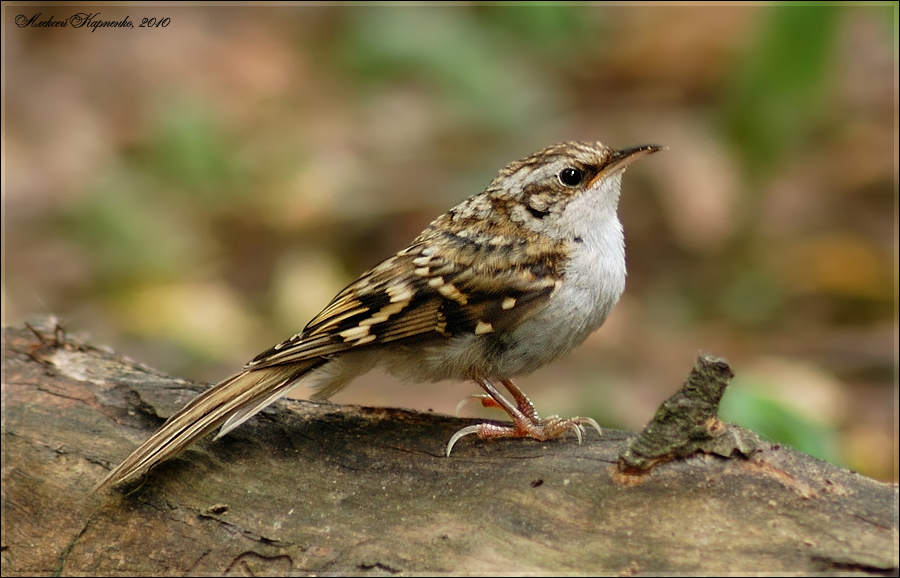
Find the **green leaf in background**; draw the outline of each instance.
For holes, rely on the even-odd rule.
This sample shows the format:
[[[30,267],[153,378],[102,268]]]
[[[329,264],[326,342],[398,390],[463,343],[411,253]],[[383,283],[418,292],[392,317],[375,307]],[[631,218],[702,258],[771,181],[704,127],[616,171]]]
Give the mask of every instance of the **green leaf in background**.
[[[206,228],[212,215],[221,210],[228,210],[247,189],[241,185],[246,172],[241,169],[237,152],[230,146],[223,125],[207,107],[185,101],[167,102],[150,123],[147,138],[136,145],[129,155],[124,155],[97,178],[89,191],[60,214],[61,220],[73,237],[90,255],[98,286],[115,292],[131,284],[140,285],[147,282],[183,278],[209,262],[213,249]]]
[[[73,239],[89,254],[97,287],[106,290],[120,289],[130,284],[140,284],[153,279],[174,279],[196,268],[209,259],[209,245],[204,240],[204,233],[178,203],[161,198],[161,187],[156,181],[120,167],[99,178],[90,192],[60,215],[61,221]]]
[[[732,90],[724,105],[724,130],[732,144],[739,152],[749,175],[760,175],[771,171],[781,158],[800,147],[807,138],[824,108],[827,82],[836,34],[837,15],[841,8],[833,4],[811,5],[779,4],[770,10],[764,26],[742,65],[737,68]]]
[[[395,6],[391,7],[369,7],[347,12],[347,24],[336,51],[338,62],[354,79],[382,89],[396,89],[406,83],[416,85],[447,110],[445,114],[511,131],[528,124],[522,120],[555,109],[550,92],[539,74],[535,74],[521,56],[528,39],[508,33],[499,34],[494,20],[523,15],[511,7],[492,14],[492,19],[480,18],[477,11],[447,6]],[[548,45],[556,34],[557,25],[542,28],[541,43]],[[519,19],[516,26],[534,28],[534,18]],[[541,13],[557,13],[552,9],[542,8]]]
[[[729,277],[727,283],[718,296],[718,311],[727,318],[740,326],[751,327],[760,327],[773,322],[777,322],[786,305],[786,297],[774,274],[762,267],[745,264]]]
[[[246,172],[240,164],[236,146],[228,135],[223,121],[212,112],[213,108],[207,104],[175,99],[157,113],[147,139],[139,148],[132,170],[137,170],[159,179],[171,195],[185,198],[209,208],[221,207],[223,196],[234,195],[244,190]]]
[[[595,41],[593,26],[590,15],[597,15],[598,11],[589,11],[583,6],[553,2],[531,2],[524,4],[509,2],[499,2],[481,6],[480,11],[486,22],[499,31],[505,31],[512,37],[517,39],[522,48],[545,58],[545,64],[556,66],[579,62],[578,52]]]
[[[813,420],[790,405],[775,398],[766,395],[749,380],[736,378],[728,387],[720,403],[719,414],[724,421],[736,424],[760,434],[765,438],[835,464],[842,464],[835,450],[835,430],[827,425]]]

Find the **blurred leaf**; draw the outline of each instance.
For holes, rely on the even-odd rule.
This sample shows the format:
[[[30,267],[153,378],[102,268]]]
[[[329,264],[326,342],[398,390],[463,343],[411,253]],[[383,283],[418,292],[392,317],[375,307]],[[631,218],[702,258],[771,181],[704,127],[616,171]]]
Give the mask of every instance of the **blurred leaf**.
[[[810,6],[787,4],[777,5],[771,8],[768,19],[742,65],[737,69],[732,92],[724,106],[724,129],[744,161],[750,176],[770,171],[779,159],[798,149],[809,136],[817,115],[823,108],[831,54],[836,34],[836,24],[839,7],[831,4]]]
[[[876,300],[894,303],[897,297],[896,290],[892,287],[891,278],[892,268],[890,259],[879,246],[860,235],[839,231],[809,237],[795,243],[779,255],[785,261],[781,278],[788,283],[793,291],[801,293],[825,293],[837,296]]]
[[[155,278],[172,278],[206,260],[207,256],[202,239],[202,233],[181,206],[172,203],[160,202],[159,187],[118,169],[100,178],[92,191],[83,197],[77,205],[60,216],[74,239],[88,249],[96,273],[95,279],[99,287],[110,289]]]
[[[399,79],[413,80],[430,89],[458,114],[512,130],[521,125],[523,116],[548,106],[549,93],[541,75],[529,71],[527,63],[506,35],[498,35],[495,30],[477,17],[475,12],[454,7],[401,6],[397,7],[369,7],[348,12],[348,26],[338,51],[339,63],[353,73],[355,79],[378,83],[389,82],[395,86]]]
[[[183,196],[200,200],[207,206],[219,206],[224,195],[234,194],[243,190],[244,172],[238,161],[239,157],[220,121],[211,114],[208,107],[192,103],[175,101],[167,103],[165,110],[161,111],[146,143],[140,148],[135,169],[155,175],[168,183],[170,192]]]
[[[515,38],[520,39],[523,48],[550,58],[568,56],[568,62],[584,40],[590,40],[591,23],[583,6],[553,2],[532,2],[524,5],[512,2],[497,2],[482,7],[482,12],[486,17],[487,22],[498,29],[505,30]]]
[[[114,290],[151,280],[173,279],[209,261],[210,241],[206,228],[212,209],[229,208],[228,198],[234,199],[246,189],[242,185],[244,173],[219,121],[207,110],[196,104],[176,100],[168,102],[150,129],[150,136],[137,146],[134,154],[122,157],[120,162],[98,177],[92,191],[61,217],[76,239],[89,248],[99,287]]]
[[[179,279],[172,283],[149,283],[138,286],[129,291],[123,291],[110,304],[132,334],[148,338],[163,338],[182,345],[186,353],[199,358],[212,359],[242,354],[259,335],[254,318],[247,311],[239,294],[223,283],[215,281],[186,281]]]
[[[727,389],[720,404],[719,415],[724,420],[754,431],[766,438],[835,464],[841,464],[835,450],[835,433],[833,429],[824,424],[813,421],[789,405],[774,398],[763,395],[746,378],[742,380],[736,379]]]
[[[898,10],[898,4],[895,0],[888,2],[882,2],[879,4],[882,10],[882,14],[886,22],[892,36],[894,50],[896,55],[898,44],[898,25],[900,25],[900,10]]]
[[[727,278],[727,284],[719,297],[719,305],[720,309],[728,319],[744,325],[760,325],[770,322],[783,310],[785,303],[784,293],[770,271],[754,267],[748,263],[745,264]]]

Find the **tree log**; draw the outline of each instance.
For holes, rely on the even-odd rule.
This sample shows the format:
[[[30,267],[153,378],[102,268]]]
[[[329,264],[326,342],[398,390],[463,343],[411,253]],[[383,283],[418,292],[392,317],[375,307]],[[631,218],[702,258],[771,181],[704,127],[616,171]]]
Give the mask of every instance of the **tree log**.
[[[95,495],[90,489],[168,417],[206,386],[166,376],[114,353],[55,333],[8,327],[3,332],[2,437],[2,575],[236,575],[450,573],[775,573],[896,574],[898,570],[898,489],[786,448],[761,441],[751,432],[719,422],[714,408],[730,373],[722,359],[702,358],[681,392],[667,402],[642,436],[606,429],[600,438],[590,429],[580,446],[573,436],[547,442],[527,440],[482,441],[466,436],[447,459],[443,448],[453,432],[475,421],[387,408],[371,408],[282,400],[219,441],[208,438],[148,473],[136,486]]]

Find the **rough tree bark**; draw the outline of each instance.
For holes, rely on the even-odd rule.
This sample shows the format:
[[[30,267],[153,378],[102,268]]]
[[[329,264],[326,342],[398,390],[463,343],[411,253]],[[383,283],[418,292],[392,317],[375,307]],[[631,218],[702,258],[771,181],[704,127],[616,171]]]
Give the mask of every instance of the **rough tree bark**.
[[[451,573],[609,573],[692,572],[896,574],[898,567],[898,489],[784,448],[763,442],[750,432],[719,422],[714,409],[731,372],[722,359],[701,358],[682,391],[666,402],[642,436],[614,430],[587,436],[582,446],[570,438],[550,442],[465,440],[448,459],[443,454],[447,438],[471,420],[399,410],[281,401],[220,441],[207,440],[151,471],[138,486],[101,495],[90,495],[91,488],[120,460],[204,386],[169,377],[115,354],[50,332],[39,337],[25,328],[3,330],[2,528],[2,575],[38,574],[217,575],[336,573],[340,574]]]

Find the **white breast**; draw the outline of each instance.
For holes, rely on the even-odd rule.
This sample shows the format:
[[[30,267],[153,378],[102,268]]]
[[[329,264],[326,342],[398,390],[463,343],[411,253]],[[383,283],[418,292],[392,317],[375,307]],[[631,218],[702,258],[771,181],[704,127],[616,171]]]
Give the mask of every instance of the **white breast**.
[[[604,322],[624,290],[626,271],[623,229],[616,213],[621,177],[621,173],[606,179],[594,189],[573,200],[567,208],[564,216],[551,233],[571,240],[571,260],[566,264],[563,282],[546,308],[524,323],[512,333],[512,347],[503,355],[502,370],[509,376],[528,373],[566,354],[581,343]]]
[[[467,379],[475,375],[491,378],[509,378],[529,373],[563,356],[580,344],[604,322],[624,290],[626,271],[623,229],[616,213],[622,172],[604,179],[593,189],[583,193],[569,203],[562,217],[547,225],[543,233],[555,239],[566,239],[570,257],[564,268],[564,279],[546,307],[517,327],[502,335],[494,334],[460,336],[449,341],[418,347],[394,346],[381,350],[376,358],[367,358],[363,363],[372,363],[401,378],[413,381],[435,381],[445,379]]]

